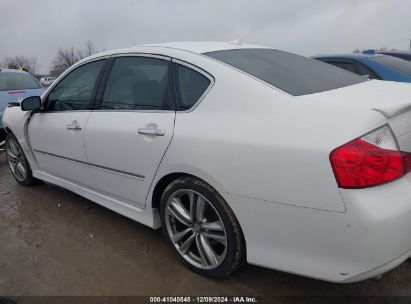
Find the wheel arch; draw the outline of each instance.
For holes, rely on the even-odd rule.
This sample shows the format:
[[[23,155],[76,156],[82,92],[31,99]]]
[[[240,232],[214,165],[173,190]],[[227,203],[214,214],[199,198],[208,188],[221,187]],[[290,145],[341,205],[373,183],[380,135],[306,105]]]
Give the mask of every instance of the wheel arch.
[[[151,206],[151,208],[158,209],[160,204],[161,196],[166,187],[174,180],[180,177],[185,175],[189,176],[194,177],[203,181],[209,185],[217,191],[226,201],[230,205],[227,195],[228,191],[224,187],[223,185],[213,178],[208,174],[202,170],[194,168],[188,167],[181,167],[177,168],[173,166],[168,169],[161,172],[160,174],[158,173],[152,184],[151,188],[147,196],[146,201],[146,206]]]
[[[176,172],[174,173],[170,173],[160,178],[155,185],[152,192],[151,199],[151,207],[157,209],[159,208],[162,194],[167,186],[173,181],[176,179],[189,174],[184,173],[180,172]]]

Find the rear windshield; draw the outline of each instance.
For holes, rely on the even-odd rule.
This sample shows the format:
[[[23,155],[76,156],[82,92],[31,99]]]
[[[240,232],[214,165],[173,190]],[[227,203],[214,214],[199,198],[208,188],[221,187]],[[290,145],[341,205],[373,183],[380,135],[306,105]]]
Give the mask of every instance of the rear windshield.
[[[373,60],[375,60],[374,61],[392,68],[410,76],[411,76],[411,62],[398,58],[390,56],[376,56],[374,57],[369,58]]]
[[[9,72],[0,72],[0,91],[20,90],[25,89],[35,89],[42,88],[41,84],[30,74],[25,73]]]
[[[208,56],[239,69],[272,85],[292,95],[296,96],[321,92],[335,89],[360,83],[368,80],[354,74],[319,61],[283,51],[271,49],[237,49],[220,51],[204,53]]]

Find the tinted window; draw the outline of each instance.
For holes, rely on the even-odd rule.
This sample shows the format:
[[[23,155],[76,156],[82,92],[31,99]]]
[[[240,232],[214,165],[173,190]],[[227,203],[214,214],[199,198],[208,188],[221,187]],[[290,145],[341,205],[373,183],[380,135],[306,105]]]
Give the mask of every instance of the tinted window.
[[[326,62],[331,64],[333,65],[348,71],[355,73],[355,69],[353,64],[348,62]]]
[[[30,74],[25,73],[11,72],[0,72],[0,91],[18,90],[29,89],[35,89],[42,88],[41,84]]]
[[[401,72],[411,76],[411,62],[398,58],[390,56],[376,56],[369,59],[397,70]]]
[[[206,90],[210,84],[210,80],[206,77],[200,73],[192,69],[185,66],[179,64],[175,64],[175,71],[177,86],[178,87],[177,94],[178,107],[182,110],[186,110],[189,109],[196,103]]]
[[[55,111],[76,110],[86,110],[90,109],[90,101],[100,72],[104,64],[104,59],[83,65],[71,72],[60,81],[53,89],[49,95],[47,101],[47,109]]]
[[[374,71],[373,71],[369,68],[363,64],[359,63],[356,64],[357,72],[358,74],[362,76],[365,76],[370,79],[379,79],[379,78]]]
[[[315,93],[339,88],[367,81],[361,77],[316,60],[297,55],[282,51],[270,49],[237,49],[231,50],[220,51],[205,53],[207,55],[239,69],[260,79],[292,95],[301,95]]]
[[[165,60],[145,57],[122,57],[115,60],[109,76],[107,82],[101,107],[103,109],[126,110],[135,110],[170,109],[169,72],[169,68],[170,62]]]

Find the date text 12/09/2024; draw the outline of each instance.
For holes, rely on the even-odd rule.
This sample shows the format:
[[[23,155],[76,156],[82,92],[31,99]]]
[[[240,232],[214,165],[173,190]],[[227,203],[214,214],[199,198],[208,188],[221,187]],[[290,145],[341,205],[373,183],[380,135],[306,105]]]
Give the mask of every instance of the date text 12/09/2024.
[[[191,296],[183,297],[185,296],[176,297],[150,297],[150,303],[259,303],[259,299],[255,297],[243,296],[234,296],[228,297],[222,296],[218,297],[208,296],[203,296],[189,297]]]

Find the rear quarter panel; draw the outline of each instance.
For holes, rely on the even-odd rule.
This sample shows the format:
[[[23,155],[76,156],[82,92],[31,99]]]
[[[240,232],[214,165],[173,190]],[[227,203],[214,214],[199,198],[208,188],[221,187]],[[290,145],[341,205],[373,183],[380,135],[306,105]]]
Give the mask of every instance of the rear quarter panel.
[[[183,172],[195,175],[207,181],[221,193],[236,196],[246,197],[269,202],[330,211],[345,212],[345,207],[329,161],[329,154],[335,148],[375,128],[382,119],[382,115],[371,111],[361,110],[353,112],[350,108],[288,96],[266,85],[232,69],[211,60],[198,60],[198,65],[211,73],[215,78],[215,85],[197,108],[190,112],[178,112],[176,116],[175,135],[160,167],[154,183],[166,174],[174,172]]]

